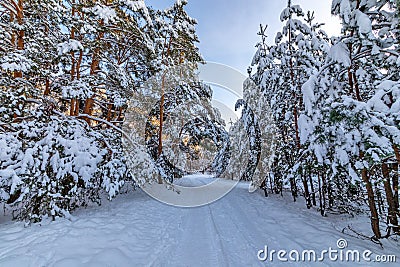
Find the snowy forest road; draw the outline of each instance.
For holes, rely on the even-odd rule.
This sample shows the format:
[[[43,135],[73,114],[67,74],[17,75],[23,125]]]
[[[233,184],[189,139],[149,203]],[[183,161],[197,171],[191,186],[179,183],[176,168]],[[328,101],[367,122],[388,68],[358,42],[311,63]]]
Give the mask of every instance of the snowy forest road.
[[[41,226],[35,225],[25,228],[23,224],[3,220],[0,224],[0,266],[203,266],[300,266],[349,266],[349,262],[331,261],[327,256],[323,262],[279,262],[275,253],[272,263],[269,258],[265,262],[258,260],[258,252],[268,245],[268,250],[298,250],[301,254],[302,250],[315,250],[318,256],[321,251],[330,247],[337,249],[336,241],[344,237],[348,242],[348,249],[362,251],[369,249],[377,254],[396,254],[399,261],[399,248],[390,243],[383,251],[378,245],[344,235],[337,229],[348,224],[347,220],[331,217],[323,218],[315,211],[306,210],[301,200],[294,206],[289,199],[275,195],[265,198],[262,192],[248,193],[248,183],[239,183],[232,192],[212,204],[195,208],[179,208],[166,205],[153,199],[140,190],[136,192],[120,196],[111,202],[104,202],[102,206],[78,210],[71,221],[62,219]],[[379,264],[360,260],[359,266],[396,266],[394,263]],[[202,178],[191,177],[184,180],[181,184],[195,184],[203,183]]]

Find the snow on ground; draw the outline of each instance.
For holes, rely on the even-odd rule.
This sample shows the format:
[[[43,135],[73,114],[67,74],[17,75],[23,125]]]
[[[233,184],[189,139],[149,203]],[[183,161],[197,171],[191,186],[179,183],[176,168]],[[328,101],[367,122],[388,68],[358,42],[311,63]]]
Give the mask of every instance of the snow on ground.
[[[392,241],[384,241],[385,249],[381,249],[378,245],[342,234],[340,230],[352,222],[355,228],[369,227],[365,217],[354,221],[340,217],[331,216],[325,219],[314,211],[307,210],[300,199],[296,204],[291,203],[289,198],[273,195],[267,198],[259,191],[250,195],[247,183],[239,183],[228,195],[210,205],[194,208],[179,208],[166,205],[153,199],[140,190],[126,195],[121,195],[111,202],[105,202],[99,207],[92,207],[75,212],[73,221],[62,219],[41,226],[35,225],[25,228],[23,223],[12,222],[0,217],[0,266],[162,266],[323,266],[353,266],[353,263],[326,260],[322,262],[283,263],[276,260],[276,254],[273,262],[258,260],[257,253],[266,246],[271,250],[313,250],[319,252],[330,247],[337,249],[336,243],[339,238],[345,238],[348,243],[348,249],[370,250],[377,254],[395,254],[400,261],[400,246]],[[178,182],[182,185],[196,185],[209,183],[211,178],[202,176],[190,176]],[[360,262],[357,266],[398,266],[392,263],[383,264]]]

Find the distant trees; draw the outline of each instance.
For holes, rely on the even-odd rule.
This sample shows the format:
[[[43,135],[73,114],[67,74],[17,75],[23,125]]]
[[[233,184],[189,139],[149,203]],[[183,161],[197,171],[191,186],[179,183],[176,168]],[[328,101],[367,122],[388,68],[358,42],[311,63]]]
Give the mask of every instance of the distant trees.
[[[357,208],[359,201],[365,199],[370,211],[371,225],[375,239],[395,233],[399,234],[398,175],[400,131],[398,111],[399,93],[399,16],[397,4],[393,1],[333,0],[332,5],[332,14],[339,16],[343,26],[341,36],[329,39],[325,33],[319,29],[321,25],[313,23],[313,12],[304,17],[300,8],[291,4],[282,12],[281,19],[287,21],[282,33],[277,34],[276,45],[264,50],[265,45],[260,44],[254,62],[259,68],[253,78],[265,91],[269,99],[277,128],[281,131],[278,135],[276,157],[276,163],[272,163],[272,171],[276,180],[285,183],[288,177],[293,194],[294,189],[290,179],[295,179],[297,188],[302,190],[308,207],[317,205],[323,216],[329,211],[353,212]],[[387,231],[386,235],[381,234],[382,223],[386,223]],[[304,18],[303,22],[293,18],[294,14]]]
[[[184,12],[185,1],[179,1],[165,11],[157,11],[147,7],[143,0],[58,1],[54,0],[5,0],[0,3],[0,164],[0,201],[5,202],[13,210],[16,218],[31,221],[38,221],[45,217],[67,216],[71,210],[90,201],[100,202],[99,191],[104,190],[110,198],[115,197],[125,182],[142,181],[144,177],[134,176],[128,171],[127,160],[122,152],[121,135],[128,101],[147,79],[162,70],[164,65],[172,66],[186,62],[197,63],[201,58],[195,45],[198,40],[195,34],[195,21]]]

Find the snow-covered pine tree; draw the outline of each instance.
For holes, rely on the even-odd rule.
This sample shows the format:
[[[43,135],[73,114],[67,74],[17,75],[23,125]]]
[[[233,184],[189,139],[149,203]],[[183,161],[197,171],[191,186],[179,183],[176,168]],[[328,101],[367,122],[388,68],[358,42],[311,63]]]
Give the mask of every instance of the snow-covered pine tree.
[[[158,55],[159,40],[162,34],[159,28],[154,27],[155,12],[149,11],[143,0],[71,1],[5,0],[0,2],[0,127],[1,141],[0,175],[1,201],[7,202],[17,218],[35,221],[47,216],[65,216],[77,206],[87,204],[89,200],[98,202],[101,191],[105,190],[109,198],[115,197],[124,182],[132,178],[126,171],[126,158],[122,157],[120,137],[123,133],[119,127],[123,124],[126,101],[141,84],[160,69],[161,59]],[[138,156],[131,166],[142,167],[145,157]],[[146,181],[143,173],[135,176],[135,180]],[[138,148],[136,154],[147,153]],[[167,28],[170,21],[165,19]]]
[[[261,90],[259,86],[255,85],[251,77],[245,81],[243,87],[243,98],[253,112],[257,120],[257,123],[260,130],[260,159],[254,174],[252,178],[254,186],[259,187],[266,183],[267,178],[270,176],[269,174],[275,146],[275,136],[276,130],[272,116],[273,116],[269,106],[268,98],[264,91]],[[267,28],[262,26],[260,26],[261,32]],[[267,44],[263,43],[259,44],[264,46]],[[251,136],[246,138],[252,138]]]
[[[172,7],[166,9],[155,13],[155,26],[157,33],[158,41],[156,48],[157,57],[159,64],[159,71],[166,73],[174,66],[185,64],[189,65],[188,71],[191,72],[193,68],[197,68],[196,64],[203,61],[195,42],[199,41],[195,30],[196,20],[190,17],[184,9],[185,5],[187,4],[187,0],[177,0]],[[158,147],[158,156],[161,156],[163,149],[163,135],[165,92],[166,91],[164,78],[163,76],[161,84],[161,95],[159,112],[160,114],[159,118]],[[178,75],[175,79],[181,79]],[[191,62],[194,66],[189,66]],[[158,183],[163,183],[160,179]]]
[[[258,50],[253,60],[253,65],[257,65],[257,72],[252,78],[265,93],[270,105],[277,131],[275,159],[271,171],[275,181],[275,192],[281,192],[283,184],[289,184],[295,201],[297,193],[297,179],[301,182],[308,207],[311,207],[310,189],[314,193],[311,175],[305,173],[305,164],[299,164],[303,149],[300,143],[299,117],[303,109],[303,103],[301,97],[301,86],[306,82],[308,78],[320,68],[328,50],[327,35],[320,29],[321,25],[313,22],[313,13],[308,12],[306,17],[299,5],[294,5],[288,0],[288,6],[281,12],[281,21],[285,23],[282,31],[277,33],[274,46],[266,46],[264,37],[262,42],[258,46]],[[264,35],[263,30],[259,34]]]
[[[203,61],[203,60],[196,45],[199,41],[195,27],[198,21],[193,18],[191,18],[185,10],[185,6],[188,4],[187,0],[177,0],[172,6],[164,10],[159,11],[154,14],[156,18],[154,24],[155,27],[159,36],[157,51],[160,61],[163,66],[172,66],[181,64],[185,62],[197,63]]]
[[[248,162],[249,158],[249,142],[243,120],[238,120],[234,122],[230,122],[229,133],[231,146],[230,147],[230,152],[231,156],[228,168],[224,174],[222,178],[236,180],[240,180],[243,176],[245,172],[247,167],[246,163]]]
[[[375,238],[382,238],[379,218],[383,216],[389,223],[388,236],[391,228],[398,233],[398,214],[396,214],[396,205],[398,177],[395,173],[390,180],[389,162],[395,162],[391,166],[398,165],[396,158],[399,137],[398,116],[396,105],[398,98],[398,43],[395,39],[398,35],[398,9],[393,1],[365,1],[333,0],[332,5],[332,13],[340,17],[343,25],[342,36],[336,40],[329,53],[327,62],[318,75],[313,75],[303,87],[303,95],[308,119],[303,120],[302,135],[317,159],[319,165],[328,175],[327,179],[335,186],[335,198],[347,204],[341,207],[346,209],[352,206],[347,203],[354,203],[354,195],[358,194],[357,187],[361,186],[368,196],[368,204],[371,215],[371,226]],[[378,212],[376,196],[384,189],[389,213],[385,215]]]
[[[379,189],[378,185],[383,185],[386,195],[386,199],[388,206],[388,214],[384,218],[389,224],[388,236],[392,229],[399,234],[398,215],[398,208],[394,202],[393,191],[399,191],[391,186],[388,164],[391,158],[395,159],[399,138],[398,116],[397,111],[392,109],[394,103],[398,101],[396,89],[399,83],[399,44],[396,39],[398,35],[399,14],[394,1],[352,1],[340,3],[340,7],[333,0],[332,7],[333,14],[339,14],[343,22],[343,30],[344,36],[343,40],[349,51],[350,64],[347,75],[350,93],[356,100],[351,104],[365,111],[364,120],[359,128],[361,133],[361,143],[358,147],[359,158],[356,166],[357,171],[361,171],[361,178],[366,188],[368,195],[368,202],[371,213],[371,225],[376,239],[381,237],[379,226],[378,212],[375,206],[374,191],[373,184]],[[374,171],[376,165],[381,167],[381,171]],[[399,181],[393,181],[396,185]]]

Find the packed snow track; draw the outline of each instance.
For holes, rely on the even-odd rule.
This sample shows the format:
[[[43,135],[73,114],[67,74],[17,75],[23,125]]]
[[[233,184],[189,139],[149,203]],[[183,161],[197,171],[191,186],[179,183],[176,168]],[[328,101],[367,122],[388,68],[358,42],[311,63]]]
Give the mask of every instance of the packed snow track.
[[[399,261],[399,246],[388,242],[384,250],[370,242],[351,237],[341,233],[340,228],[351,223],[343,218],[339,219],[331,217],[323,218],[316,211],[303,209],[302,201],[294,205],[287,198],[273,195],[265,199],[262,192],[248,193],[248,183],[239,183],[228,195],[211,204],[195,208],[178,208],[164,204],[153,199],[140,190],[125,195],[121,195],[111,202],[104,202],[102,206],[83,209],[76,211],[72,220],[60,219],[40,225],[25,227],[23,223],[10,221],[7,217],[0,217],[0,266],[170,266],[345,266],[349,266],[347,262],[333,262],[328,259],[322,262],[281,262],[274,258],[273,262],[258,260],[258,252],[267,246],[271,250],[312,250],[321,251],[330,247],[335,248],[338,239],[343,238],[347,240],[349,248],[362,250],[369,249],[378,254],[396,254]],[[210,178],[191,176],[179,182],[186,186],[208,183]],[[358,266],[382,266],[374,262],[360,262]],[[387,263],[383,266],[396,266],[396,263]]]

